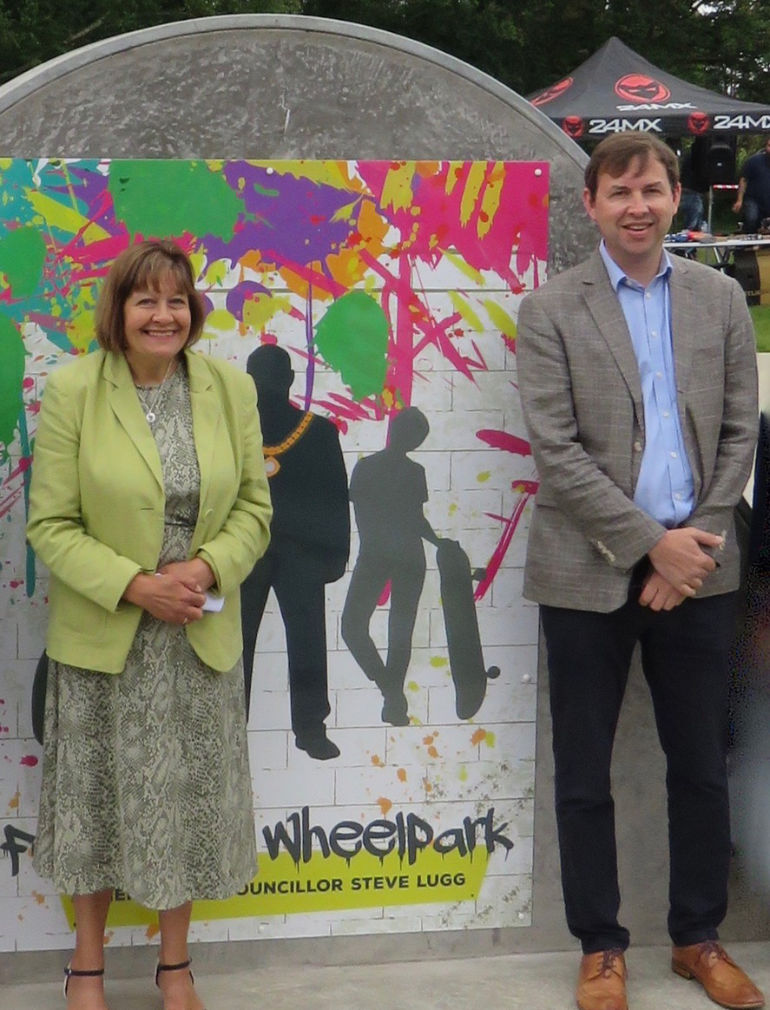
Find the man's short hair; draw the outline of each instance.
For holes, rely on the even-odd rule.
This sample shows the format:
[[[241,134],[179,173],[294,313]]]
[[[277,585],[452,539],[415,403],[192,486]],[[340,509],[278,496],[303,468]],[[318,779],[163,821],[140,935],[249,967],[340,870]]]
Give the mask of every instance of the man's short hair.
[[[615,178],[624,174],[633,160],[638,157],[642,171],[646,168],[650,158],[655,158],[663,165],[673,191],[679,182],[679,166],[677,157],[673,150],[656,136],[647,132],[627,131],[614,134],[603,139],[595,148],[585,171],[584,180],[592,201],[596,198],[599,175],[604,172]]]

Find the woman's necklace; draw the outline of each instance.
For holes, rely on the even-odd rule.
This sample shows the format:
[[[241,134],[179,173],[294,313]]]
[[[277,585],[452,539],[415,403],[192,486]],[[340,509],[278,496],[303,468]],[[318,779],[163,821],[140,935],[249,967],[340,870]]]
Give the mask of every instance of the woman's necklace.
[[[148,424],[153,425],[157,418],[156,411],[160,404],[161,396],[163,392],[164,386],[171,370],[177,359],[172,358],[168,364],[162,380],[157,387],[148,387],[135,383],[136,388],[141,391],[146,391],[155,390],[151,401],[147,395],[146,401],[142,404],[145,410],[145,416]]]

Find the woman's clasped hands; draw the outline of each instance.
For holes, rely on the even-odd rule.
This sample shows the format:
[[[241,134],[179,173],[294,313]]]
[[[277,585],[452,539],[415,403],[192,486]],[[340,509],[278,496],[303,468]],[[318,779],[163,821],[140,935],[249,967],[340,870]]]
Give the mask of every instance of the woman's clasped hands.
[[[154,574],[140,573],[130,582],[124,594],[125,600],[146,610],[157,619],[173,624],[184,625],[202,619],[206,590],[214,583],[214,577],[207,563],[197,557],[189,561],[173,562],[165,565]]]

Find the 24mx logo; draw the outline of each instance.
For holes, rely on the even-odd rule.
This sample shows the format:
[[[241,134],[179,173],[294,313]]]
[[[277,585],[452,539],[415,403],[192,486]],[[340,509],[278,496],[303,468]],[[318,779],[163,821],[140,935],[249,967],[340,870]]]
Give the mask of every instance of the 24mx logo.
[[[731,129],[744,130],[762,130],[760,131],[770,130],[770,115],[738,115],[720,114],[714,116],[714,130],[727,130]]]
[[[614,133],[628,131],[651,132],[662,133],[661,119],[657,118],[653,119],[642,118],[634,120],[619,118],[611,119],[589,119],[588,134],[601,135],[607,133]]]

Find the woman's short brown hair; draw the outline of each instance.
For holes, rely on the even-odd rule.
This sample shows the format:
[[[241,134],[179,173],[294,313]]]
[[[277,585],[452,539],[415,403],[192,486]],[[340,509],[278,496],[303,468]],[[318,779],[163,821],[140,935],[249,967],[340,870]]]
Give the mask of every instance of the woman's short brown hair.
[[[205,315],[202,299],[195,288],[193,268],[186,253],[171,240],[150,240],[135,244],[120,253],[113,263],[103,285],[98,298],[95,313],[96,338],[100,346],[106,350],[123,354],[127,348],[124,324],[124,306],[131,293],[140,289],[157,291],[165,278],[170,275],[177,284],[179,292],[188,296],[191,320],[190,332],[185,347],[189,347],[199,339],[202,331]]]
[[[615,179],[625,173],[634,159],[638,158],[642,170],[646,169],[648,162],[651,157],[660,162],[665,169],[672,191],[676,188],[679,182],[679,167],[676,155],[665,143],[655,136],[646,132],[624,131],[610,136],[601,141],[594,150],[585,171],[584,180],[592,201],[596,198],[599,174],[605,172]]]

